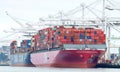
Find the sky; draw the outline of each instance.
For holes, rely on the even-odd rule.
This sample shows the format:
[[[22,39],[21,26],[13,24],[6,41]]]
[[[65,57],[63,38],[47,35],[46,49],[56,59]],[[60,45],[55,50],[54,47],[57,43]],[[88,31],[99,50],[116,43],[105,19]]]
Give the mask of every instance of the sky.
[[[11,28],[16,28],[16,29],[19,29],[19,28],[22,29],[24,26],[26,26],[26,24],[27,22],[31,22],[32,23],[32,22],[38,22],[40,18],[45,18],[48,17],[49,15],[54,15],[60,12],[61,10],[62,12],[67,13],[68,11],[71,11],[73,9],[80,6],[83,4],[83,5],[88,5],[94,2],[96,2],[96,4],[92,6],[94,8],[100,9],[101,7],[99,6],[100,4],[99,3],[102,3],[101,0],[0,0],[0,24],[1,26],[0,26],[0,46],[2,46],[2,45],[9,45],[9,41],[17,39],[21,40],[22,38],[21,38],[21,34],[15,33],[13,32],[12,34],[11,32],[6,33],[4,31],[11,31]],[[120,13],[120,12],[116,11],[117,13],[114,12],[109,12],[109,14],[106,14],[106,16],[109,16],[109,14],[111,14],[111,16],[115,16],[116,15],[117,17],[118,13]],[[14,19],[22,23],[23,26],[21,26],[13,20],[6,13],[6,11],[9,15],[16,19]],[[113,0],[113,2],[111,4],[114,5],[115,7],[119,7],[119,6],[116,6],[116,4],[115,3],[117,3],[117,5],[119,5],[120,1],[117,0]],[[90,14],[87,13],[87,11],[86,11],[86,15],[85,16],[87,16],[90,15]],[[101,15],[101,13],[98,13],[98,15]],[[110,1],[109,3],[111,2],[111,0],[109,0]],[[115,2],[114,4],[113,2]],[[112,15],[111,13],[113,13]],[[109,4],[108,4],[109,5]],[[88,14],[88,15],[87,15]],[[92,14],[91,15],[92,15]],[[79,16],[79,15],[78,15]],[[90,16],[89,17],[90,17]]]

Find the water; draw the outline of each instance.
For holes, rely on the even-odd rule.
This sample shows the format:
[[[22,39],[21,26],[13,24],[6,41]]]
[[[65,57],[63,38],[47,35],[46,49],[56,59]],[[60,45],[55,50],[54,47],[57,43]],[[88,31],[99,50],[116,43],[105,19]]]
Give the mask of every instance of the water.
[[[54,68],[40,67],[42,68],[34,67],[18,67],[4,66],[0,66],[0,72],[120,72],[120,68]]]

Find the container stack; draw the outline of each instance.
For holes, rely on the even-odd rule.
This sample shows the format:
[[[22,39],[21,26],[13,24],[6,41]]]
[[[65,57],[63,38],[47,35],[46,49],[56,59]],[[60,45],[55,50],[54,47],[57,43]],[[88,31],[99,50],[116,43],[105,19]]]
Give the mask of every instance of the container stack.
[[[11,54],[18,53],[19,51],[19,53],[28,51],[29,49],[30,51],[31,45],[31,40],[22,40],[21,44],[20,45],[22,46],[18,47],[17,45],[17,41],[12,41],[10,45],[11,49],[10,52],[11,50]]]
[[[15,40],[11,42],[10,47],[13,49],[17,48],[17,40],[16,42]]]
[[[21,44],[21,48],[30,48],[31,46],[31,40],[22,40]]]
[[[105,42],[105,36],[104,32],[100,29],[86,28],[85,29],[85,43],[88,44],[104,44]]]
[[[20,46],[21,50],[25,51],[28,51],[31,47],[31,40],[22,40],[21,44],[21,48]]]
[[[15,40],[10,43],[10,49],[11,47],[10,51],[10,54],[14,54],[17,48],[17,41]]]
[[[34,35],[32,39],[33,49],[34,47],[36,51],[36,49],[38,50],[42,49],[55,48],[62,46],[64,44],[105,44],[105,38],[106,40],[104,32],[100,29],[88,28],[76,28],[74,27],[70,28],[66,28],[63,26],[57,27],[57,26],[53,28],[48,28],[41,30],[38,31],[38,34]]]

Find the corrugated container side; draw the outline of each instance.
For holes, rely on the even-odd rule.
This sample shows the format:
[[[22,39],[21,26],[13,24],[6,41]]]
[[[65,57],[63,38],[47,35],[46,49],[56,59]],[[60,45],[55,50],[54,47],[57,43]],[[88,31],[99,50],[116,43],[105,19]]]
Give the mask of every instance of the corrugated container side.
[[[100,29],[86,28],[77,28],[79,29],[75,28],[65,28],[61,26],[62,27],[48,28],[44,29],[40,31],[39,38],[36,38],[35,36],[35,41],[34,45],[36,49],[37,45],[39,48],[47,48],[58,47],[64,44],[101,44],[105,43],[105,36],[104,32]]]

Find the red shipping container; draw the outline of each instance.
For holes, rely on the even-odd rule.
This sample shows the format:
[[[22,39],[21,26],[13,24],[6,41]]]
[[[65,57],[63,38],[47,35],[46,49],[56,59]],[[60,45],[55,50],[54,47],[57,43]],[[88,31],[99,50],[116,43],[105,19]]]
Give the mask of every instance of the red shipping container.
[[[93,38],[98,40],[99,38],[100,37],[96,36]]]
[[[80,43],[79,39],[75,39],[74,44],[79,44]]]
[[[85,33],[85,36],[90,36],[92,34],[90,33]]]
[[[86,29],[86,32],[89,33],[92,31],[90,29]]]
[[[104,40],[106,39],[106,37],[104,33],[102,36],[101,34],[101,39]]]
[[[94,33],[94,29],[91,29],[91,33]]]
[[[85,41],[86,44],[90,44],[92,42],[88,39],[86,40]]]
[[[85,31],[85,29],[83,28],[78,28],[79,32],[80,33],[84,33]]]
[[[80,33],[74,33],[75,38],[76,37],[79,37],[80,35]]]
[[[74,33],[79,33],[79,30],[78,29],[74,29]]]
[[[60,41],[64,44],[67,44],[67,39],[63,39]]]

